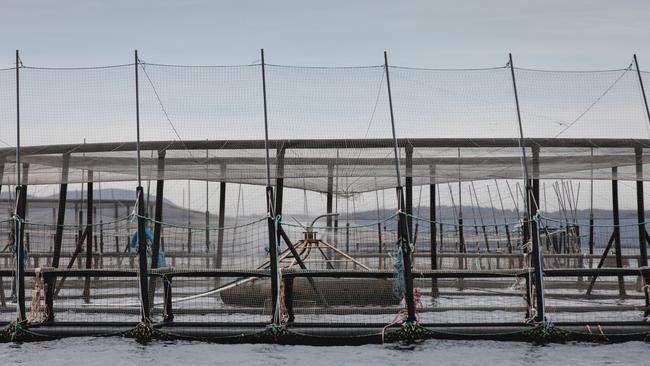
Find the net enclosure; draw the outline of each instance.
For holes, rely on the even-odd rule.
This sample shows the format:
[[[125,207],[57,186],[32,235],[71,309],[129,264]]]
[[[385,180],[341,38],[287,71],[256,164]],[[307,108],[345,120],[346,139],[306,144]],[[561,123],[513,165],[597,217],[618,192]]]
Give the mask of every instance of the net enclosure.
[[[48,68],[23,65],[17,54],[16,68],[0,70],[0,172],[2,215],[0,226],[0,312],[4,340],[38,340],[79,335],[127,335],[140,339],[197,339],[220,342],[257,342],[344,344],[441,338],[480,338],[541,341],[646,339],[649,332],[650,300],[644,184],[650,177],[650,117],[644,88],[650,74],[639,69],[636,56],[627,68],[601,71],[546,71],[514,67],[511,58],[505,66],[479,69],[422,69],[383,65],[359,67],[296,67],[262,63],[230,66],[192,66],[149,63],[136,57],[132,64],[86,68]]]

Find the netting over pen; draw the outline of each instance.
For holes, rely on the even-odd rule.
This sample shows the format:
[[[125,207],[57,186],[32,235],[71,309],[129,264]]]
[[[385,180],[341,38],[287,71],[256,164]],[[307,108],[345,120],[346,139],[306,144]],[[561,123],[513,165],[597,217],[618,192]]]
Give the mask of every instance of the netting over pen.
[[[334,190],[341,195],[395,187],[396,179],[386,75],[383,66],[344,68],[293,67],[268,65],[266,74],[272,179],[283,176],[285,187],[327,192],[332,176],[336,180]],[[139,89],[143,179],[188,179],[263,185],[266,181],[261,65],[202,67],[140,64]],[[441,70],[389,67],[397,135],[399,139],[402,175],[414,177],[414,185],[489,179],[520,179],[522,174],[515,102],[509,67],[469,70]],[[127,182],[136,180],[135,139],[135,87],[134,64],[113,67],[81,69],[55,69],[24,67],[20,70],[22,161],[28,165],[24,177],[30,185],[60,183],[65,177],[62,167],[69,164],[68,182],[87,182],[90,169],[103,181]],[[611,179],[611,167],[618,167],[618,179],[635,180],[634,147],[648,147],[649,126],[641,98],[640,86],[635,69],[589,72],[555,72],[515,69],[528,160],[533,159],[533,150],[539,149],[539,178],[547,179]],[[6,147],[0,151],[4,162],[3,184],[15,184],[14,170],[15,70],[0,70],[0,84],[2,129],[0,139]],[[164,169],[157,169],[162,151],[165,159]],[[643,169],[647,180],[650,169]]]

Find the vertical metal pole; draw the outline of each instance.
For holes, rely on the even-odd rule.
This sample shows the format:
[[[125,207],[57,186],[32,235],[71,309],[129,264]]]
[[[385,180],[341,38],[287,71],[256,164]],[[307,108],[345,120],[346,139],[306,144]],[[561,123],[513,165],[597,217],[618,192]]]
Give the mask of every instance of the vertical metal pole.
[[[432,164],[430,167],[430,184],[429,186],[430,202],[430,267],[433,271],[437,269],[437,233],[436,200],[435,168]],[[432,282],[431,297],[437,297],[439,293],[437,278],[432,278]]]
[[[135,50],[135,58],[134,62],[135,76],[136,117],[136,126],[137,170],[137,179],[138,185],[136,189],[138,221],[137,219],[138,233],[138,255],[140,291],[141,309],[141,320],[147,323],[150,319],[149,298],[147,272],[147,240],[145,232],[145,211],[144,192],[141,184],[140,141],[140,124],[139,101],[139,79],[138,75],[139,67],[139,60],[137,50]]]
[[[639,247],[640,251],[638,267],[648,267],[648,261],[647,257],[645,216],[644,199],[643,163],[643,148],[635,148],[636,164],[636,171],[637,211],[638,228],[639,238]],[[650,290],[645,286],[644,291],[645,302],[646,308],[644,316],[647,317],[650,313]],[[648,283],[650,279],[647,273],[643,274],[645,284]]]
[[[92,269],[93,249],[93,200],[94,200],[93,193],[93,171],[89,170],[87,175],[88,179],[87,186],[87,212],[86,219],[87,217],[86,230],[86,250],[85,269]],[[89,303],[90,301],[90,277],[86,276],[84,284],[83,298],[84,302]]]
[[[16,185],[21,185],[21,175],[20,146],[20,76],[19,78],[20,63],[19,50],[16,50],[15,57],[16,84],[16,157],[15,161],[16,177]]]
[[[159,268],[160,264],[159,261],[160,247],[162,232],[162,225],[164,202],[164,188],[165,162],[166,150],[158,150],[157,170],[156,193],[154,219],[155,220],[154,227],[152,247],[151,269]]]
[[[149,298],[147,268],[147,240],[145,230],[145,224],[144,220],[145,212],[144,191],[142,187],[138,186],[136,190],[137,196],[138,230],[138,256],[140,292],[141,308],[141,321],[148,322],[150,318]]]
[[[209,197],[209,181],[208,177],[209,165],[209,153],[206,147],[206,199],[205,222],[205,241],[206,253],[210,253],[210,232],[209,228],[210,224]],[[209,266],[209,257],[206,258],[208,266]]]
[[[528,232],[532,241],[532,257],[533,261],[537,312],[535,319],[537,321],[543,321],[545,318],[543,272],[543,263],[542,254],[539,247],[539,239],[536,219],[537,209],[537,201],[533,202],[535,199],[528,172],[526,157],[526,151],[521,116],[512,55],[509,53],[509,63],[513,85],[520,139],[519,142],[522,152],[521,158],[527,197],[524,200],[528,217]]]
[[[276,149],[276,170],[277,174],[276,179],[275,204],[275,209],[276,215],[282,215],[283,211],[283,205],[284,171],[284,159],[286,150],[283,146]]]
[[[612,208],[614,232],[615,258],[617,268],[622,268],[622,260],[620,230],[619,205],[618,186],[617,167],[612,167]],[[625,295],[625,285],[623,276],[618,276],[619,293],[620,297]]]
[[[334,180],[333,175],[334,169],[333,165],[328,165],[327,170],[328,173],[327,180],[326,207],[326,214],[332,214],[333,208],[333,192]],[[332,220],[333,216],[329,215],[326,218],[326,224],[328,233],[332,225]]]
[[[16,249],[16,281],[15,285],[17,298],[17,321],[21,322],[26,319],[25,302],[25,289],[24,285],[25,265],[25,251],[24,242],[25,226],[24,221],[26,210],[26,203],[27,185],[20,185],[16,187],[16,198],[17,202],[16,207],[16,227],[15,231]]]
[[[589,254],[592,255],[594,254],[594,226],[593,203],[593,147],[591,148],[590,171],[590,201],[589,224]],[[593,258],[589,257],[589,268],[591,268],[593,264]]]
[[[396,190],[399,213],[398,229],[399,243],[402,253],[402,260],[404,267],[404,282],[405,294],[404,294],[407,311],[407,322],[413,322],[416,320],[415,309],[415,304],[413,290],[413,280],[411,264],[411,254],[410,235],[405,213],[405,203],[404,192],[401,184],[400,165],[397,137],[396,136],[392,97],[390,82],[387,53],[388,52],[384,52],[384,65],[388,95],[389,103],[391,125],[396,165],[397,185]]]
[[[224,227],[225,225],[226,191],[227,183],[223,180],[220,184],[219,208],[218,225],[217,241],[216,262],[216,268],[222,268],[223,256]],[[225,179],[225,172],[226,168],[225,164],[221,166],[222,172],[222,178]]]
[[[410,145],[406,145],[405,150],[406,164],[405,187],[405,191],[406,205],[405,210],[408,215],[407,218],[407,224],[409,236],[409,242],[413,243],[414,239],[413,224],[413,220],[412,216],[413,212],[413,179],[412,175],[413,167],[413,147]]]
[[[62,246],[64,223],[65,225],[65,217],[67,198],[67,193],[69,170],[69,164],[70,154],[67,153],[62,156],[62,171],[59,198],[56,228],[54,240],[54,247],[53,252],[52,267],[57,268],[59,267]],[[53,298],[56,281],[56,277],[53,276],[49,278],[46,289],[46,305],[48,309],[48,320],[54,320]]]
[[[22,186],[21,175],[20,150],[20,90],[19,86],[20,76],[19,78],[20,62],[19,51],[16,50],[15,60],[16,80],[16,163],[16,199],[15,214],[16,218],[15,225],[15,234],[16,268],[15,285],[17,296],[17,321],[21,322],[26,319],[25,304],[24,273],[25,268],[24,255],[24,224],[22,221],[25,215],[26,195],[26,187]]]
[[[645,109],[647,118],[648,118],[648,122],[650,123],[650,108],[648,104],[644,87],[643,80],[641,75],[637,57],[635,53],[633,57],[636,69],[639,82]]]
[[[164,178],[166,150],[158,150],[156,190],[154,218],[154,228],[151,252],[151,269],[158,268],[163,264],[159,262],[161,247],[162,225],[164,202]],[[163,292],[166,305],[171,303],[171,295],[170,278],[163,278]],[[151,277],[148,284],[149,298],[149,303],[153,303],[155,295],[156,283],[156,277]],[[173,320],[173,314],[170,307],[165,306],[163,313],[164,321],[168,322]]]
[[[264,116],[265,138],[265,145],[266,175],[267,180],[266,193],[268,217],[269,245],[271,280],[272,317],[274,326],[279,326],[280,324],[278,301],[280,295],[279,288],[280,276],[279,272],[277,236],[275,217],[276,219],[275,210],[274,193],[271,185],[270,166],[269,148],[268,127],[267,97],[266,88],[266,79],[264,50],[261,48],[261,64],[262,76],[263,98]]]
[[[135,80],[135,91],[136,113],[136,142],[137,158],[136,162],[137,168],[137,177],[138,187],[142,186],[141,185],[141,164],[140,157],[141,153],[140,146],[140,121],[139,98],[139,64],[138,51],[135,49],[134,56]]]
[[[192,250],[192,229],[191,224],[192,226],[191,218],[192,214],[191,207],[191,183],[189,179],[187,181],[187,250],[189,254]]]
[[[646,236],[644,198],[644,183],[642,166],[643,162],[643,149],[638,147],[635,151],[636,159],[636,172],[637,206],[639,230],[639,240],[640,250],[639,267],[647,267],[648,265],[646,242]],[[650,111],[638,62],[636,54],[634,56],[634,61],[641,90],[648,122],[650,123]],[[650,316],[650,290],[646,287],[644,291],[646,308],[644,313],[644,317]],[[650,276],[646,272],[644,276],[645,284],[650,283]]]

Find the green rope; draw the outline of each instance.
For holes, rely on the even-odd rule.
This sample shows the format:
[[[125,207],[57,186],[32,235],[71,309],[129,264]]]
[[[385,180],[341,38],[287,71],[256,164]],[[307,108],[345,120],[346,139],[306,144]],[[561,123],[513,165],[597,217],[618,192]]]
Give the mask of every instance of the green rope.
[[[581,226],[605,227],[631,227],[645,225],[650,224],[650,221],[645,221],[641,223],[624,224],[614,225],[615,224],[607,225],[602,224],[598,225],[595,224],[591,225],[586,224],[577,226]],[[544,220],[558,223],[563,224],[561,223],[567,224],[564,226],[574,226],[577,224],[562,220],[544,216],[538,213],[533,219],[538,221]]]
[[[204,227],[183,225],[175,224],[163,221],[159,221],[147,216],[135,214],[132,215],[137,218],[142,218],[146,221],[156,224],[160,224],[164,226],[169,227],[184,229],[189,229],[199,231],[210,231],[227,230],[236,229],[253,225],[261,222],[267,219],[266,217],[255,220],[244,224],[233,226],[217,227],[219,226],[210,226]]]
[[[400,214],[397,213],[381,220],[372,221],[369,223],[359,224],[346,226],[345,228],[355,229],[356,228],[361,228],[372,227],[385,222],[392,220]],[[304,228],[306,227],[295,223],[280,221],[283,226],[299,228]],[[331,229],[335,229],[336,227],[327,226],[313,226],[313,229],[324,230]],[[338,227],[339,231],[344,227]]]

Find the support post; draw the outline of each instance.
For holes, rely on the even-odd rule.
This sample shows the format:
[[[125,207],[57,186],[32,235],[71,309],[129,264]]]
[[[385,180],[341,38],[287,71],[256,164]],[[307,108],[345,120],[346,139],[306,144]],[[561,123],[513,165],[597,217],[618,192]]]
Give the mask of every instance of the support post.
[[[407,316],[406,322],[412,323],[416,321],[415,310],[415,304],[413,290],[413,281],[411,261],[411,246],[406,215],[403,210],[406,210],[404,192],[401,183],[400,165],[398,149],[399,149],[396,135],[394,115],[390,82],[387,52],[384,52],[384,66],[388,96],[391,126],[392,132],[397,184],[396,190],[399,214],[398,223],[398,244],[401,250],[402,256],[404,283],[404,299],[406,304]]]
[[[137,181],[138,185],[136,189],[137,205],[138,256],[140,292],[141,310],[141,321],[146,323],[150,322],[150,316],[147,274],[147,241],[145,231],[145,210],[144,193],[141,181],[140,146],[140,126],[139,103],[139,79],[138,75],[139,69],[139,59],[137,49],[134,53],[135,60],[134,64],[135,76],[136,135],[137,165]]]
[[[152,269],[159,268],[160,264],[159,262],[160,246],[162,234],[162,225],[164,202],[164,178],[166,150],[158,150],[157,170],[156,193],[155,204],[154,221],[154,230],[153,234],[151,266]]]
[[[412,177],[413,169],[413,147],[410,145],[406,145],[405,150],[405,157],[406,155],[405,164],[406,169],[405,182],[405,191],[406,195],[405,210],[407,214],[407,224],[409,240],[410,244],[414,242],[413,220],[412,216],[413,212],[413,175]]]
[[[529,234],[533,244],[533,257],[539,265],[539,275],[536,271],[535,282],[534,281],[535,287],[538,310],[539,314],[539,307],[544,305],[540,303],[540,298],[543,298],[544,294],[544,289],[542,283],[544,265],[542,248],[539,242],[539,221],[537,217],[540,199],[539,170],[539,160],[540,148],[537,146],[532,146],[532,176],[530,180],[531,184],[531,191],[528,195],[529,202],[528,205],[529,210],[530,230]],[[537,321],[542,321],[544,317],[537,317]]]
[[[17,321],[21,322],[26,319],[25,302],[25,253],[24,241],[25,227],[24,222],[26,211],[26,204],[27,186],[21,184],[16,187],[16,207],[15,212],[16,220],[15,235],[16,275],[15,282],[17,306]]]
[[[327,183],[326,206],[326,214],[333,214],[333,194],[334,178],[333,180],[334,169],[333,165],[328,165],[327,171],[328,171]],[[327,241],[330,242],[332,241],[330,236],[332,232],[333,222],[333,215],[328,215],[326,218],[326,229]],[[349,245],[348,239],[349,229],[349,221],[346,226],[346,247]],[[331,252],[333,251],[328,250],[328,257],[332,257],[336,254]],[[349,250],[346,248],[346,252]]]
[[[261,49],[261,62],[263,101],[265,136],[265,147],[266,179],[267,223],[268,223],[269,243],[270,270],[271,274],[271,300],[272,322],[275,327],[280,326],[280,318],[278,308],[280,274],[279,269],[278,254],[279,250],[278,245],[278,234],[276,230],[276,219],[274,206],[275,200],[273,190],[271,183],[268,130],[268,118],[267,103],[266,80],[264,50]]]
[[[3,280],[2,276],[0,276],[0,306],[4,307],[5,305],[6,307],[6,300],[5,296]],[[1,158],[0,156],[0,192],[1,194],[2,182],[4,177],[5,161],[6,157],[2,156]],[[12,243],[8,243],[9,246]],[[10,198],[10,193],[9,196]]]
[[[286,150],[283,146],[276,148],[276,181],[275,204],[275,208],[276,216],[282,217],[283,209],[284,173],[284,159]],[[295,319],[293,300],[293,293],[294,277],[285,277],[282,279],[284,288],[284,303],[288,318],[288,323],[293,323]],[[284,232],[278,224],[279,231],[278,236],[284,234]],[[293,247],[289,241],[287,244],[291,250]],[[300,267],[304,269],[304,264]]]
[[[69,164],[70,154],[68,152],[62,156],[62,170],[57,217],[57,223],[54,240],[54,247],[53,252],[52,267],[57,268],[59,267],[61,254],[66,209],[68,180],[69,172]],[[56,284],[56,276],[51,276],[46,284],[45,295],[46,304],[48,311],[48,320],[53,320],[55,317],[53,304],[54,296],[54,291]]]
[[[331,214],[333,210],[333,187],[334,183],[333,174],[334,168],[332,165],[328,165],[327,169],[328,173],[327,180],[326,208],[326,213]],[[326,225],[328,229],[332,226],[332,216],[328,215],[326,218]]]
[[[217,265],[216,263],[217,268],[222,268],[223,256],[224,227],[225,225],[225,212],[226,190],[227,182],[220,182],[219,210],[218,222],[217,245]]]
[[[88,170],[87,195],[87,213],[86,217],[87,219],[85,232],[86,238],[86,250],[85,269],[92,269],[93,249],[93,216],[94,212],[93,207],[93,170]],[[90,277],[86,276],[84,284],[83,299],[85,303],[90,303]]]
[[[138,262],[141,302],[141,320],[146,323],[150,318],[148,283],[147,272],[147,240],[145,232],[145,211],[144,192],[142,187],[138,186],[136,190],[138,206],[137,209],[138,216],[137,220],[138,244]]]
[[[153,238],[151,252],[151,269],[159,268],[161,264],[159,260],[160,254],[162,231],[162,225],[164,202],[164,178],[166,150],[158,150],[157,169],[156,192],[155,202],[154,227]],[[157,278],[151,277],[148,284],[149,304],[153,303],[155,296],[156,282]],[[171,302],[171,286],[166,277],[163,277],[163,291],[165,300],[169,299]],[[173,313],[168,312],[165,306],[164,321],[168,322],[173,320]]]
[[[15,284],[17,303],[17,322],[21,322],[26,319],[25,304],[24,274],[25,268],[24,234],[25,230],[24,225],[24,220],[26,212],[26,202],[27,186],[22,184],[21,175],[20,148],[20,90],[19,86],[20,76],[19,78],[20,62],[19,51],[16,49],[15,60],[16,82],[16,159],[15,163],[16,169],[16,191],[15,220],[14,245],[16,260],[16,269]]]
[[[430,207],[430,267],[433,271],[437,269],[437,240],[436,195],[435,172],[435,166],[431,165],[430,168],[430,183],[429,187],[430,201],[429,205]],[[438,287],[437,278],[432,277],[432,283],[431,296],[435,298],[439,295],[439,291]]]
[[[205,226],[205,252],[208,253],[210,252],[210,228],[210,222],[209,197],[210,199],[209,190],[209,153],[206,147],[206,195]],[[206,268],[209,267],[209,263],[210,261],[209,257],[206,257]]]
[[[513,62],[511,53],[509,55],[509,64],[511,73],[519,133],[519,142],[522,152],[522,165],[525,185],[526,187],[526,196],[524,200],[526,204],[527,224],[529,238],[532,238],[532,257],[534,272],[536,303],[537,310],[535,320],[540,322],[545,320],[545,306],[544,295],[543,272],[543,254],[540,249],[539,244],[539,232],[537,222],[537,202],[528,172],[526,157],[526,148],[524,138],[516,81]],[[539,155],[533,157],[533,173],[534,177],[539,177]],[[537,197],[540,191],[537,187]],[[539,149],[536,153],[539,154]]]
[[[644,186],[642,166],[642,158],[643,149],[637,149],[636,154],[636,176],[637,180],[636,184],[637,190],[637,205],[639,229],[640,249],[639,267],[648,267],[647,250],[644,238],[648,236],[645,227],[644,195],[643,190]],[[641,90],[648,123],[650,123],[650,110],[647,99],[644,86],[639,67],[637,56],[636,53],[633,57]],[[648,317],[650,314],[650,289],[646,286],[644,289],[644,293],[646,308],[644,313],[644,317]],[[650,275],[646,272],[644,272],[644,281],[646,284],[650,283]]]
[[[275,202],[275,206],[276,214],[281,216],[283,212],[284,171],[284,159],[286,150],[283,146],[276,149],[276,179]]]
[[[217,239],[216,264],[216,268],[222,268],[223,258],[223,248],[224,234],[225,216],[226,186],[226,182],[222,181],[220,184],[219,206],[218,227]],[[222,164],[221,169],[221,173],[222,179],[225,179],[226,171],[226,166]]]
[[[621,247],[620,228],[618,186],[617,171],[617,167],[612,167],[612,207],[614,238],[615,256],[617,268],[622,268],[622,258]],[[619,275],[618,277],[619,295],[624,297],[625,293],[625,288],[624,277]]]

